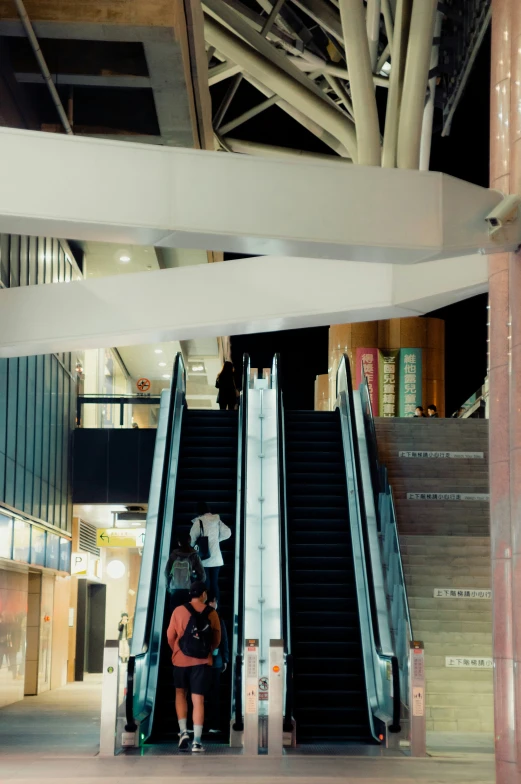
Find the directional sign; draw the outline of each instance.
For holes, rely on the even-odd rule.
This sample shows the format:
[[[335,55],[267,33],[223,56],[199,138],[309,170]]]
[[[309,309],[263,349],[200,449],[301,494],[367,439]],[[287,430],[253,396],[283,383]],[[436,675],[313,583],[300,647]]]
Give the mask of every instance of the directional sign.
[[[97,547],[143,547],[145,536],[145,528],[139,528],[123,529],[119,528],[105,528],[101,529],[97,529]]]
[[[137,388],[139,392],[144,393],[148,392],[149,391],[151,387],[151,383],[149,379],[143,377],[143,378],[138,379],[136,383]]]

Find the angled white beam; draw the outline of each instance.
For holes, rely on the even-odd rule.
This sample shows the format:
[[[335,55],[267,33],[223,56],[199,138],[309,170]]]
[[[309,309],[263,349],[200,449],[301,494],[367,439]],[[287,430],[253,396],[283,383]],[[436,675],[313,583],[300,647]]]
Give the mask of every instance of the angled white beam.
[[[324,161],[288,160],[80,138],[1,128],[2,174],[0,181],[0,232],[167,247],[204,248],[248,254],[300,256],[403,264],[474,253],[480,248],[489,253],[515,249],[520,241],[517,222],[490,238],[485,217],[502,199],[501,194],[438,173],[353,166]]]
[[[487,289],[487,260],[480,256],[422,264],[412,269],[382,264],[296,258],[261,257],[211,264],[85,280],[70,283],[23,287],[0,291],[0,357],[18,356],[112,346],[120,346],[211,337],[413,315],[426,312],[433,304],[437,307]]]

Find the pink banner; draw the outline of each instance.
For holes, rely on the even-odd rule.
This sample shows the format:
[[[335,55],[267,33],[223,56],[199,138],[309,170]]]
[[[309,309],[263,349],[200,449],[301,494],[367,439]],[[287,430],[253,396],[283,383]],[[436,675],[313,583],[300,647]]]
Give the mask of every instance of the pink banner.
[[[379,416],[379,399],[378,376],[378,369],[379,365],[377,348],[356,348],[356,388],[358,388],[362,380],[364,373],[367,380],[368,384],[372,408],[374,416]]]

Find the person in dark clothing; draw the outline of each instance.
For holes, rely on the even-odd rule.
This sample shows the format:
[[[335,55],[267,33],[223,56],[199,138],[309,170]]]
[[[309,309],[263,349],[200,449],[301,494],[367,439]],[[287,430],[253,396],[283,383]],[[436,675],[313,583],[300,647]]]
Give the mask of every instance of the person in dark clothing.
[[[221,410],[235,410],[238,404],[239,393],[235,381],[235,371],[232,361],[226,361],[221,371],[217,377],[215,386],[219,391],[217,398],[217,402]]]
[[[433,404],[429,405],[427,410],[428,414],[428,418],[439,418],[439,415],[437,411],[437,407]]]
[[[426,418],[423,407],[421,406],[417,406],[415,410],[414,418]]]
[[[222,618],[219,615],[221,631],[221,640],[218,648],[213,651],[213,658],[211,678],[211,684],[206,695],[205,706],[205,713],[208,729],[209,734],[217,734],[221,732],[222,718],[220,714],[220,686],[221,676],[227,669],[229,662],[229,644],[227,630]],[[209,593],[207,604],[217,611],[218,607],[218,602],[214,594]]]
[[[172,552],[167,562],[165,571],[171,613],[177,607],[190,601],[189,594],[192,582],[197,581],[205,582],[206,574],[197,551],[191,545],[190,532],[180,532],[177,537],[178,545]]]

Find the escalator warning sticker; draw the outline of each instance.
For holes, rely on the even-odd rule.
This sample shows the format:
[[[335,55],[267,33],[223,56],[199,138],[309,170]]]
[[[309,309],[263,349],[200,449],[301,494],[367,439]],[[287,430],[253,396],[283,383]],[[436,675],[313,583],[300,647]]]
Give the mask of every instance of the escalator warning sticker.
[[[413,689],[413,716],[423,717],[425,713],[424,688],[415,686]]]

